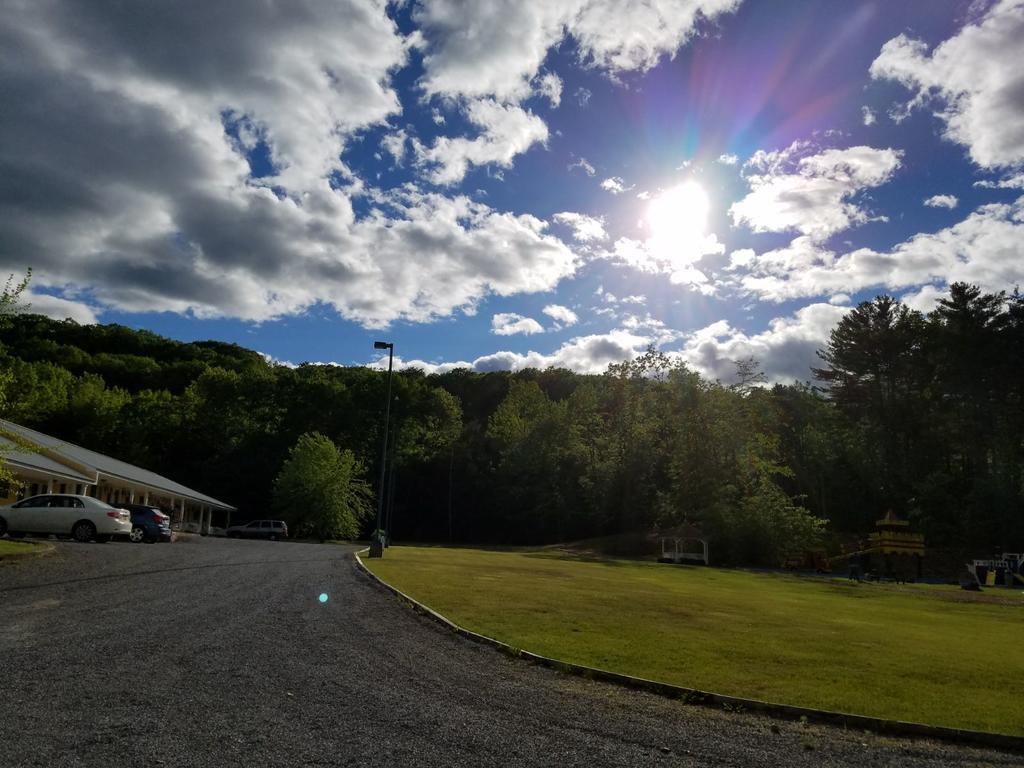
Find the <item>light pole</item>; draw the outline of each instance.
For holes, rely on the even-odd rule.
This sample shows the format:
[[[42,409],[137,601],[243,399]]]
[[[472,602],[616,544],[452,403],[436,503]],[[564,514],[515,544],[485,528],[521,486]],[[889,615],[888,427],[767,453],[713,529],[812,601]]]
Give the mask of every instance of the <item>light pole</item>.
[[[389,353],[389,360],[387,384],[387,391],[385,405],[385,415],[382,442],[380,470],[380,479],[378,491],[378,502],[377,519],[375,535],[371,543],[369,557],[383,557],[383,534],[382,530],[383,504],[385,489],[385,479],[390,411],[394,343],[374,341],[374,349],[380,350],[387,349]]]

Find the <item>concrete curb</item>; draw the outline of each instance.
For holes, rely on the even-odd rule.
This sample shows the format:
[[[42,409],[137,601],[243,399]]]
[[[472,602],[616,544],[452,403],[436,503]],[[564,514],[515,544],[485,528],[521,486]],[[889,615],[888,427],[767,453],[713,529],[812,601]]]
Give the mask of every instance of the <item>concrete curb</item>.
[[[867,731],[886,736],[932,739],[939,741],[979,746],[1024,753],[1024,737],[930,725],[775,703],[720,694],[631,676],[547,657],[514,647],[496,639],[466,629],[388,583],[368,569],[359,556],[369,551],[364,549],[353,553],[358,567],[374,581],[398,597],[411,607],[459,635],[479,644],[490,646],[508,655],[526,660],[565,673],[652,693],[691,704],[722,709],[734,712],[752,711],[780,719],[813,722],[854,730]]]
[[[49,556],[55,553],[56,548],[53,544],[45,542],[27,542],[35,546],[27,552],[12,554],[0,554],[0,563],[9,562],[14,562],[28,560]]]

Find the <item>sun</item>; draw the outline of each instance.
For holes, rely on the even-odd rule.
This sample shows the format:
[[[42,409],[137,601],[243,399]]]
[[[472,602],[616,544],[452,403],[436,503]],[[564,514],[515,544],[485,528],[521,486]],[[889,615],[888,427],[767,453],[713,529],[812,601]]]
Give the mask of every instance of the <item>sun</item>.
[[[710,205],[708,196],[702,187],[694,181],[688,181],[680,185],[665,191],[649,203],[645,220],[649,231],[649,238],[658,246],[659,250],[665,249],[681,251],[687,251],[698,246],[705,238]]]

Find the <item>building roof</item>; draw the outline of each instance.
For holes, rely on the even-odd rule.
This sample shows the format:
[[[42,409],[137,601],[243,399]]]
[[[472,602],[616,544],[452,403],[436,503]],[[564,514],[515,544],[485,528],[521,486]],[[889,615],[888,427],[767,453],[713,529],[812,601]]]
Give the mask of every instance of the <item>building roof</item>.
[[[160,475],[154,472],[76,445],[0,418],[0,429],[6,430],[78,465],[82,465],[104,475],[124,480],[175,496],[223,509],[234,510],[232,506]],[[38,462],[49,458],[40,454],[19,452],[5,454],[11,457],[29,457],[24,460],[32,462],[29,466],[42,468]],[[50,459],[60,469],[54,469],[65,475],[69,474],[69,468]],[[86,482],[95,483],[97,478],[85,478]]]
[[[95,483],[97,477],[84,474],[43,454],[18,449],[13,442],[4,437],[0,436],[0,448],[5,462],[17,467],[36,470],[48,474],[62,476],[79,483]]]

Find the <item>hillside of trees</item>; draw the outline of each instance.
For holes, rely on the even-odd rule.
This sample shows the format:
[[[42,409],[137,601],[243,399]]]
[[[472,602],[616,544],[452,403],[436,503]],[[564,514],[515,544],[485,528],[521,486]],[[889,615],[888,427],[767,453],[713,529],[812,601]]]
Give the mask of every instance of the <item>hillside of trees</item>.
[[[1024,547],[1024,298],[957,284],[933,312],[925,316],[884,295],[856,307],[837,325],[808,384],[764,387],[754,361],[738,361],[736,384],[707,381],[678,361],[654,350],[594,377],[557,369],[483,373],[460,370],[434,376],[412,369],[395,373],[392,414],[397,436],[392,530],[395,538],[507,544],[555,542],[697,522],[714,536],[716,560],[774,566],[787,554],[845,534],[865,534],[889,507],[927,534],[929,545],[983,553]],[[116,325],[83,326],[24,313],[11,316],[0,330],[4,417],[158,471],[239,506],[238,519],[270,515],[274,481],[302,435],[319,432],[345,452],[352,470],[376,489],[386,374],[369,368],[305,365],[294,368],[271,364],[256,352],[221,342],[182,343]]]

